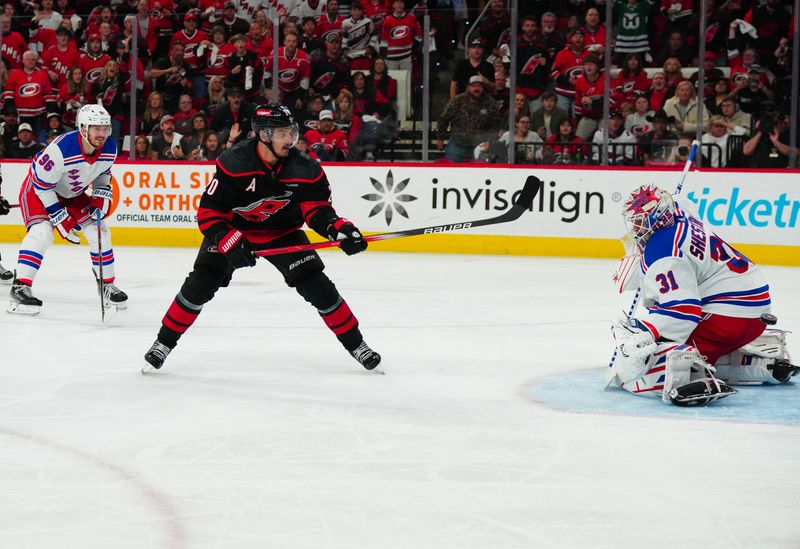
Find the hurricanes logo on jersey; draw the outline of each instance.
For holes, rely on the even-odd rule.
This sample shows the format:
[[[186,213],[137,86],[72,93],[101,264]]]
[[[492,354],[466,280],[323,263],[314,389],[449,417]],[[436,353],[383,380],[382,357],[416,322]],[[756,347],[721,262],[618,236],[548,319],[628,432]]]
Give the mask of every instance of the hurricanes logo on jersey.
[[[38,83],[32,82],[34,83],[29,83],[24,85],[19,88],[19,95],[25,97],[35,96],[41,93],[41,87]]]
[[[293,194],[289,191],[279,196],[269,197],[262,199],[247,206],[235,208],[232,210],[249,221],[254,222],[262,222],[282,209],[290,202],[289,197]]]
[[[90,70],[86,74],[86,81],[88,82],[95,83],[99,82],[101,75],[102,71],[102,67],[98,67]]]
[[[542,54],[534,54],[521,69],[521,74],[528,75],[532,75],[536,71],[539,66],[544,66],[546,63],[546,57]]]
[[[410,34],[410,28],[404,25],[393,28],[390,32],[390,37],[393,39],[399,39],[404,38]]]

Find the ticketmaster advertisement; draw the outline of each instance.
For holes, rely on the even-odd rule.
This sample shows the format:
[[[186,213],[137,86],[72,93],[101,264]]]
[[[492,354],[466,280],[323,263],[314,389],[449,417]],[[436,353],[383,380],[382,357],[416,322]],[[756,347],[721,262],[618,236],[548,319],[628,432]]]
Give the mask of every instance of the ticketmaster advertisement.
[[[365,233],[386,232],[436,225],[462,223],[498,216],[510,207],[529,174],[543,180],[544,188],[535,198],[530,212],[513,222],[453,232],[374,243],[372,249],[445,252],[610,257],[618,257],[623,249],[618,240],[624,231],[621,213],[627,194],[638,185],[653,182],[673,192],[682,172],[661,170],[498,168],[474,166],[379,164],[340,165],[325,165],[337,212],[355,222]],[[797,225],[800,214],[800,189],[795,180],[798,174],[786,171],[776,172],[693,171],[688,174],[681,195],[676,197],[680,205],[697,216],[728,241],[742,245],[756,261],[778,264],[800,265],[800,232]],[[120,160],[113,169],[114,206],[109,217],[116,244],[143,245],[194,245],[200,241],[195,216],[201,193],[214,176],[213,163],[131,163]],[[14,204],[28,170],[27,162],[2,162],[3,195]],[[0,241],[13,242],[22,235],[22,219],[18,208],[0,219]]]

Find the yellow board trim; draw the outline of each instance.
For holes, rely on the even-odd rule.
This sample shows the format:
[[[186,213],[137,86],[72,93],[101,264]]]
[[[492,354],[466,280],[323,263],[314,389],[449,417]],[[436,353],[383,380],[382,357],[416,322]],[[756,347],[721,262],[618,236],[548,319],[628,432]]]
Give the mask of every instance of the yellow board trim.
[[[601,239],[455,234],[435,234],[374,242],[370,244],[370,251],[479,254],[601,258],[620,258],[624,252],[621,242],[615,239]],[[112,227],[112,237],[115,245],[176,247],[197,247],[203,236],[195,229],[165,229]],[[735,244],[736,248],[757,264],[800,266],[800,246],[790,246],[748,244]],[[0,242],[19,243],[25,234],[24,226],[0,225]],[[315,233],[306,231],[312,241],[322,241],[321,237]]]

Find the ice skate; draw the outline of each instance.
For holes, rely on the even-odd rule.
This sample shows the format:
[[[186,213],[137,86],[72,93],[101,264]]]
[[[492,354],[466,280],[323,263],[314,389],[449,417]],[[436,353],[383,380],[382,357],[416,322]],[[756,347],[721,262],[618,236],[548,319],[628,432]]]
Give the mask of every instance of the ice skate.
[[[381,356],[367,345],[363,340],[362,343],[355,349],[349,352],[366,370],[373,370],[377,368],[381,361]],[[378,368],[377,371],[383,374],[382,368]]]
[[[152,373],[161,368],[172,349],[159,341],[157,339],[144,356],[146,363],[141,370],[142,374]]]
[[[1,263],[0,266],[0,281],[9,281],[13,279],[14,275],[13,271],[8,270],[3,267]]]
[[[126,293],[121,290],[113,283],[104,283],[103,288],[104,295],[103,298],[106,306],[115,306],[118,310],[123,310],[127,308],[127,303],[128,297]],[[98,292],[100,292],[100,285],[98,282]]]
[[[31,287],[14,279],[10,293],[10,302],[7,311],[13,314],[23,314],[34,315],[39,314],[42,305],[42,301],[33,296]]]

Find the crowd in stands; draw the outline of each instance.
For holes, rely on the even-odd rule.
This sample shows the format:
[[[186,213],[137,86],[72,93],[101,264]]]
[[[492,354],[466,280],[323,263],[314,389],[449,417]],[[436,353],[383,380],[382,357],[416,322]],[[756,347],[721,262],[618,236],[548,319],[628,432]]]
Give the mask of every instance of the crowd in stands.
[[[508,162],[508,110],[514,108],[514,162],[584,164],[600,163],[607,132],[609,163],[617,165],[667,164],[681,163],[700,126],[704,165],[777,168],[788,166],[791,87],[792,2],[777,0],[706,1],[708,13],[703,64],[706,79],[699,85],[698,31],[700,14],[697,0],[615,0],[612,9],[612,51],[606,52],[605,5],[588,1],[519,3],[521,9],[531,5],[518,28],[516,89],[512,101],[508,90],[510,15],[504,0],[491,0],[491,7],[480,24],[480,34],[467,45],[467,57],[456,66],[450,88],[451,99],[438,120],[439,142],[446,159],[458,162],[469,161]],[[605,89],[605,56],[609,53],[611,66],[610,90]],[[604,120],[604,97],[610,102],[610,118]],[[698,102],[703,102],[702,117],[698,118]]]
[[[607,135],[609,163],[618,165],[676,163],[700,126],[706,166],[787,167],[789,155],[792,3],[785,0],[705,0],[708,11],[704,57],[705,81],[698,84],[698,0],[614,0],[612,22],[604,21],[605,5],[592,0],[520,1],[515,91],[509,88],[511,17],[506,0],[493,0],[483,17],[478,19],[483,0],[55,0],[5,1],[0,21],[2,32],[0,158],[30,158],[61,133],[74,129],[76,111],[86,103],[101,102],[112,116],[113,135],[120,144],[130,133],[131,101],[135,90],[135,134],[129,137],[135,159],[213,161],[222,151],[247,137],[255,104],[278,100],[293,110],[303,134],[298,146],[322,161],[375,159],[403,121],[398,119],[398,83],[389,71],[406,71],[412,89],[411,116],[419,119],[421,93],[431,93],[431,83],[422,83],[422,15],[430,14],[436,71],[449,70],[449,99],[438,117],[434,144],[449,161],[517,162],[574,164],[600,163]],[[605,56],[613,66],[610,90],[605,90]],[[273,86],[274,42],[278,41],[277,86]],[[281,31],[274,37],[271,14],[278,11]],[[604,118],[604,96],[610,98],[611,116]],[[514,132],[508,132],[509,109],[514,109]],[[513,138],[515,157],[508,160],[508,142]],[[610,51],[606,51],[606,33],[612,38]]]

